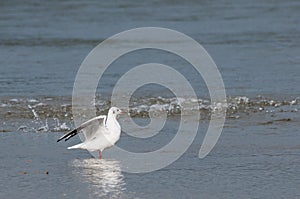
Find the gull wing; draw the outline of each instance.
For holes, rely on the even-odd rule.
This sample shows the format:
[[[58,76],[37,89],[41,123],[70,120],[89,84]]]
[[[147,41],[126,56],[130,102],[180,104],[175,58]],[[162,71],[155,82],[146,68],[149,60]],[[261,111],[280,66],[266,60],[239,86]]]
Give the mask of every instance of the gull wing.
[[[66,141],[68,140],[79,133],[82,129],[86,140],[88,140],[94,137],[94,135],[97,131],[99,128],[103,128],[105,127],[106,117],[105,115],[101,115],[91,119],[85,122],[75,129],[67,133],[58,139],[57,142],[58,142],[64,139]]]

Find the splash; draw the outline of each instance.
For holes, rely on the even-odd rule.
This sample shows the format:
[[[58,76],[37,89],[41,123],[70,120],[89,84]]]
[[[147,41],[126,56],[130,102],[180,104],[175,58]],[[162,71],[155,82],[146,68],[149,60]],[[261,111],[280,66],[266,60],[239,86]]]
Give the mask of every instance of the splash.
[[[169,98],[163,97],[146,97],[132,98],[129,104],[128,114],[132,117],[149,117],[149,114],[166,114],[171,117],[175,117],[180,116],[183,107],[182,104],[185,103],[197,104],[189,110],[186,110],[185,113],[190,114],[194,114],[199,111],[201,115],[201,120],[209,120],[212,113],[226,111],[227,119],[240,119],[243,115],[262,114],[273,114],[285,112],[294,113],[299,112],[300,106],[300,97],[296,97],[288,99],[281,99],[261,97],[251,98],[245,96],[227,97],[227,104],[219,103],[212,104],[208,99],[178,98],[173,97]],[[1,129],[7,131],[17,130],[21,132],[58,132],[70,130],[73,123],[72,107],[71,102],[71,97],[42,97],[37,99],[17,98],[0,98],[0,118],[3,122]],[[111,105],[110,100],[106,100],[98,96],[95,101],[97,115],[106,114]],[[11,124],[15,128],[6,127]]]

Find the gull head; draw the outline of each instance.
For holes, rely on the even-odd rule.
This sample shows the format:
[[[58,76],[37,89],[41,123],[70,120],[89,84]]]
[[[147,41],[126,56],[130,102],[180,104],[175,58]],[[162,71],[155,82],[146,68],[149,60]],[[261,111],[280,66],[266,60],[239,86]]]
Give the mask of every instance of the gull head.
[[[123,111],[120,109],[116,107],[111,107],[109,110],[108,114],[110,115],[114,115],[112,116],[116,117],[121,114],[124,114],[126,112],[124,111]]]

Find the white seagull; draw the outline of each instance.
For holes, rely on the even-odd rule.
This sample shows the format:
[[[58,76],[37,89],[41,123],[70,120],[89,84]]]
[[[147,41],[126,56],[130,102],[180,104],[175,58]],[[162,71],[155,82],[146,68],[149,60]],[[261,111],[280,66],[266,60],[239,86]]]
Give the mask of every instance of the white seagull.
[[[116,107],[111,107],[108,112],[108,116],[102,115],[98,116],[87,121],[82,124],[77,128],[67,133],[56,141],[58,142],[64,139],[66,141],[72,137],[76,135],[82,130],[85,138],[84,142],[67,148],[70,149],[85,149],[92,152],[95,151],[99,151],[99,158],[102,159],[102,151],[107,148],[112,147],[120,138],[121,128],[117,120],[117,116],[125,113],[125,112]]]

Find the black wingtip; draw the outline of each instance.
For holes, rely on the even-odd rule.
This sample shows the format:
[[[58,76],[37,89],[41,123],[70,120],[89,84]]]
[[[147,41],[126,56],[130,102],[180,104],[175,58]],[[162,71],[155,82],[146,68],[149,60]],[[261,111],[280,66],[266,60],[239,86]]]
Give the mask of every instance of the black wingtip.
[[[66,141],[70,139],[72,137],[76,135],[78,131],[76,130],[78,129],[74,129],[74,130],[66,134],[57,140],[57,142],[58,142],[64,139]]]

